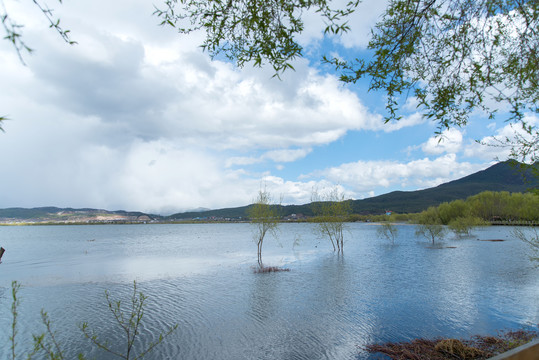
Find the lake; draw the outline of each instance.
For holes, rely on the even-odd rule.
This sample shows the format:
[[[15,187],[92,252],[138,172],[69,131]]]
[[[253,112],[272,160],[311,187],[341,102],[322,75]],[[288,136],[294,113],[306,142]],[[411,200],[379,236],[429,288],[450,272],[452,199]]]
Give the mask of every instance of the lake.
[[[111,225],[67,226],[0,226],[0,245],[6,249],[0,272],[0,359],[10,355],[11,306],[11,280],[21,282],[17,341],[20,354],[31,349],[32,335],[46,331],[40,320],[40,309],[47,311],[67,358],[73,358],[81,350],[91,358],[113,359],[92,347],[77,327],[84,321],[117,350],[123,350],[122,333],[115,325],[105,300],[105,290],[109,291],[112,299],[128,302],[136,279],[138,289],[148,296],[141,337],[142,347],[156,340],[159,332],[177,323],[179,328],[146,358],[153,359],[359,359],[380,358],[364,352],[363,346],[372,343],[407,340],[419,337],[467,337],[477,334],[495,334],[498,330],[523,328],[536,329],[539,321],[539,270],[528,260],[528,246],[513,237],[509,227],[490,227],[475,229],[473,238],[457,239],[450,235],[436,247],[414,236],[414,225],[400,225],[395,245],[376,236],[377,224],[349,223],[342,257],[334,253],[328,240],[316,237],[312,224],[286,223],[281,226],[278,241],[269,236],[264,242],[263,256],[264,264],[289,268],[287,272],[255,274],[256,249],[250,224]]]

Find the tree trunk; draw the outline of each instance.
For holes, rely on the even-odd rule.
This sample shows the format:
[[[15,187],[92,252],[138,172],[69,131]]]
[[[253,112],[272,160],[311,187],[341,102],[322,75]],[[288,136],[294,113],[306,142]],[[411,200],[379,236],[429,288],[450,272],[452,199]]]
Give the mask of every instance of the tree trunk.
[[[263,238],[260,238],[257,245],[258,245],[258,263],[260,268],[263,268],[262,255],[262,250]]]

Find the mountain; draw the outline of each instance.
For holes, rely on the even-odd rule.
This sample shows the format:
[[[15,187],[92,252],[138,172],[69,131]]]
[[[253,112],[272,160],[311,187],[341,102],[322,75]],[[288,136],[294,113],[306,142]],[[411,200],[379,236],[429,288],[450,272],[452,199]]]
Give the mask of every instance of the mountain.
[[[431,206],[436,206],[441,203],[466,198],[484,191],[525,192],[532,188],[537,188],[539,184],[539,179],[533,174],[533,170],[522,168],[520,163],[511,160],[498,163],[486,169],[459,179],[428,189],[413,191],[396,191],[386,194],[362,200],[353,201],[353,212],[358,214],[381,213],[386,210],[390,210],[401,213],[419,212]],[[539,169],[539,164],[535,164],[535,169]]]
[[[494,191],[525,192],[531,188],[537,188],[539,184],[537,173],[539,169],[539,163],[536,163],[532,169],[512,160],[498,163],[486,169],[456,180],[428,189],[413,191],[396,191],[386,194],[366,199],[352,201],[353,214],[381,214],[388,210],[400,213],[419,212],[431,206],[435,206],[441,203],[466,198],[484,191]],[[248,206],[233,208],[191,213],[180,213],[169,216],[170,219],[209,218],[234,218],[245,217]],[[283,216],[294,214],[312,215],[312,210],[310,204],[303,205],[291,205],[282,207]]]

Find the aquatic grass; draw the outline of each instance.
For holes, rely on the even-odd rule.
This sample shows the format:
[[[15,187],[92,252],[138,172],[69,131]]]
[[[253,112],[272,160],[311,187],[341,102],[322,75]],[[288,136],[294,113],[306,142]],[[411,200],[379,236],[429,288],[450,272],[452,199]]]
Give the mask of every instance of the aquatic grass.
[[[366,350],[370,353],[380,353],[385,355],[394,360],[449,360],[460,359],[464,360],[473,359],[486,359],[505,352],[523,345],[533,340],[539,336],[537,331],[520,329],[515,331],[501,331],[495,336],[490,335],[488,336],[474,335],[470,340],[447,339],[443,338],[427,339],[421,338],[406,342],[390,342],[382,344],[374,344],[366,346]]]
[[[263,267],[256,267],[254,270],[255,273],[263,273],[282,272],[287,272],[291,270],[288,268],[284,268],[273,266],[265,266]]]

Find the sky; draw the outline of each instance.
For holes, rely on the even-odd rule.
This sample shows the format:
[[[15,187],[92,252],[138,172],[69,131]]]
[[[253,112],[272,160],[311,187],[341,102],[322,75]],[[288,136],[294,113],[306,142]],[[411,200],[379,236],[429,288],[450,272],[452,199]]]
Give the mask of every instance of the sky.
[[[294,62],[295,71],[288,71],[278,80],[269,68],[235,67],[233,63],[211,58],[199,48],[204,34],[179,35],[173,28],[158,26],[160,20],[152,15],[155,4],[148,0],[67,0],[62,4],[49,0],[49,4],[78,45],[68,46],[48,25],[44,17],[31,1],[3,0],[3,5],[14,20],[24,25],[22,31],[25,41],[35,52],[23,55],[24,65],[8,41],[0,41],[0,114],[9,118],[3,125],[5,133],[0,133],[0,208],[49,206],[139,211],[165,215],[200,208],[213,209],[251,204],[263,186],[285,205],[309,203],[314,188],[321,192],[338,186],[346,198],[361,199],[399,190],[407,191],[432,187],[476,172],[508,157],[507,149],[479,145],[476,140],[488,141],[495,135],[510,133],[509,125],[500,120],[490,120],[478,113],[473,116],[468,126],[445,131],[441,139],[435,136],[436,124],[424,119],[415,107],[415,100],[410,97],[402,110],[404,120],[384,125],[384,93],[367,92],[367,83],[346,85],[339,82],[337,73],[320,62],[320,55],[365,54],[369,31],[385,6],[385,1],[367,0],[350,20],[351,31],[343,37],[324,38],[322,20],[315,14],[306,14],[306,30],[299,38],[306,56]]]

